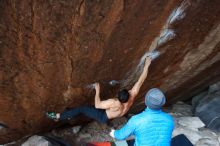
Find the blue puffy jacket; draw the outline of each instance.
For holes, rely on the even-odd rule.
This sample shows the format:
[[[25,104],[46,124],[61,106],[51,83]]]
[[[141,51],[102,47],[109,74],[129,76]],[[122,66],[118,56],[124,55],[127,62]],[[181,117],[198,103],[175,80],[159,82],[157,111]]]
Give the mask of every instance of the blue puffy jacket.
[[[173,128],[174,130],[174,124],[173,119],[169,114],[165,113],[161,110],[152,110],[148,108],[146,108],[143,112],[139,114],[134,116],[130,119],[126,125],[119,130],[116,130],[114,133],[115,138],[119,140],[123,140],[132,135],[136,136],[135,137],[135,146],[170,146],[171,139]]]

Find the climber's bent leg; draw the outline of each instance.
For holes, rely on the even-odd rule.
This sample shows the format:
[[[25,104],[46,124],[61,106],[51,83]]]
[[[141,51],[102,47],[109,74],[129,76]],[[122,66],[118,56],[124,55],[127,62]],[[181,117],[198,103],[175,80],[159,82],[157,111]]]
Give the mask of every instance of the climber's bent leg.
[[[60,114],[60,116],[59,120],[65,120],[69,119],[68,120],[77,116],[80,114],[82,114],[88,117],[96,120],[102,123],[107,123],[108,120],[105,110],[101,109],[98,109],[93,106],[82,106],[80,107],[72,108],[72,109],[64,111],[64,112]]]

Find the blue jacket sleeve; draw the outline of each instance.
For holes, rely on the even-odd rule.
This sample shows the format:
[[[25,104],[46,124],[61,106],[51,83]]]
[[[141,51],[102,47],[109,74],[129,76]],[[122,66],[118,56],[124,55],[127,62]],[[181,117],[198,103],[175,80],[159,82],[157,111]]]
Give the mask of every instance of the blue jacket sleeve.
[[[114,135],[115,138],[119,140],[123,140],[130,136],[134,133],[135,129],[136,126],[134,125],[136,125],[135,122],[134,118],[132,117],[125,126],[124,126],[119,130],[115,130]]]

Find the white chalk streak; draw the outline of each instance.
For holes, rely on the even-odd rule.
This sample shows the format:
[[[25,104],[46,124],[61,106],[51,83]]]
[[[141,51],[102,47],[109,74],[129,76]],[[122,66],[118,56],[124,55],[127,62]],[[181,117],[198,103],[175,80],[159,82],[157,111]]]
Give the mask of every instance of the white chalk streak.
[[[113,80],[108,83],[112,86],[116,86],[114,85],[120,84],[120,82],[115,80]]]
[[[95,83],[92,84],[85,86],[90,89],[95,89]]]
[[[160,32],[160,35],[159,36],[155,38],[150,47],[150,50],[154,50],[161,45],[167,42],[172,39],[176,36],[174,30],[172,29],[170,29],[170,25],[174,22],[178,20],[183,19],[185,15],[185,11],[186,9],[189,5],[189,4],[188,0],[186,0],[181,3],[179,7],[175,8],[170,15],[167,20]]]
[[[159,39],[158,45],[161,45],[168,41],[172,39],[176,36],[174,32],[174,30],[170,29],[164,29],[161,34],[160,38]]]
[[[161,45],[167,42],[172,39],[176,36],[174,30],[170,28],[171,23],[172,23],[178,20],[183,19],[185,15],[185,11],[186,9],[189,5],[190,4],[188,0],[184,0],[180,5],[180,6],[174,9],[168,18],[166,22],[160,32],[160,35],[155,38],[152,42],[149,49],[150,51],[154,51],[155,50]],[[149,51],[142,56],[142,57],[138,65],[135,69],[134,67],[127,75],[128,75],[127,79],[123,80],[122,85],[122,87],[124,87],[128,85],[133,83],[140,74],[143,69],[144,62],[146,57],[149,56]],[[152,57],[154,58],[158,57],[160,55],[159,51],[158,54],[153,57],[153,54]],[[152,53],[154,52],[150,52]]]
[[[130,84],[134,84],[137,80],[143,70],[144,65],[146,57],[151,57],[152,60],[157,59],[155,58],[159,57],[160,53],[159,51],[154,51],[156,50],[148,52],[147,52],[142,56],[138,65],[127,73],[126,77],[127,75],[127,78],[123,80],[122,79],[121,86],[123,88],[124,88]]]
[[[166,23],[170,23],[170,24],[176,21],[184,18],[185,14],[184,12],[185,10],[189,5],[188,1],[183,1],[179,7],[173,10],[173,11],[169,17],[168,22]]]
[[[160,53],[161,52],[157,51],[153,50],[155,51],[147,52],[141,57],[141,59],[139,65],[142,64],[144,64],[146,57],[149,57],[153,60],[157,58],[158,56],[159,58]]]

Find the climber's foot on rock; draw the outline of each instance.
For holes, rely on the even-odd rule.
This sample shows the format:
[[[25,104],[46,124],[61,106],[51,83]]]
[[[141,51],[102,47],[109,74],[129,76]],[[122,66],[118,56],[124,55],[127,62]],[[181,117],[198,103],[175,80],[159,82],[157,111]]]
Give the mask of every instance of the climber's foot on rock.
[[[57,114],[58,113],[52,112],[46,112],[46,114],[47,118],[55,121],[58,121]]]

